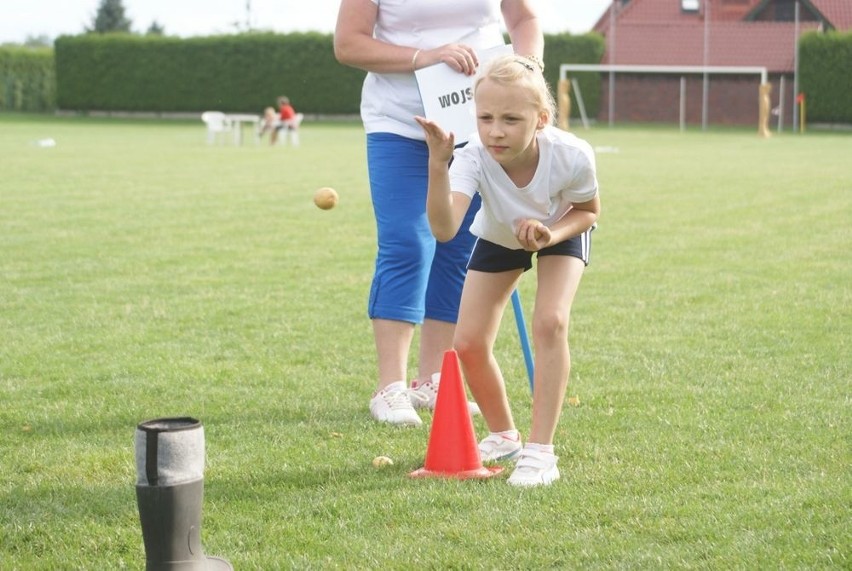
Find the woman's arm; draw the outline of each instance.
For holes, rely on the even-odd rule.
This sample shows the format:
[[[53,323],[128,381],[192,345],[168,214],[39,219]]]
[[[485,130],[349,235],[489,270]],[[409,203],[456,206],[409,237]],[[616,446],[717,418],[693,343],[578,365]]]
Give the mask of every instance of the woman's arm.
[[[515,53],[526,56],[533,56],[540,60],[543,56],[544,40],[539,21],[528,0],[503,0],[502,5],[503,16]]]
[[[417,49],[405,46],[397,46],[376,40],[373,35],[378,13],[378,6],[369,0],[341,0],[334,36],[334,51],[336,59],[342,64],[378,73],[400,73],[411,72],[414,68],[413,59]]]
[[[441,62],[445,63],[457,71],[470,76],[474,73],[479,62],[475,52],[472,48],[463,44],[453,43],[427,50],[423,50],[408,46],[399,46],[376,40],[373,35],[379,8],[369,0],[341,0],[334,37],[334,53],[337,60],[342,64],[376,73],[410,73],[418,69]]]

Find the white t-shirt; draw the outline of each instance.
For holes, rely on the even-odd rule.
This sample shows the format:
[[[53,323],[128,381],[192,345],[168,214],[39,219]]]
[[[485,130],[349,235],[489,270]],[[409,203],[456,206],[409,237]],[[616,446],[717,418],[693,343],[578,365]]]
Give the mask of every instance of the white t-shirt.
[[[594,153],[590,145],[574,135],[548,125],[536,135],[540,151],[539,162],[531,182],[523,188],[517,187],[499,164],[490,155],[477,136],[473,137],[467,146],[456,150],[450,169],[450,187],[453,192],[460,192],[472,198],[478,191],[482,198],[482,205],[471,226],[471,234],[510,249],[520,249],[521,245],[514,236],[515,224],[522,219],[536,219],[549,226],[564,216],[571,209],[571,203],[585,202],[594,198],[598,191]]]
[[[480,50],[504,44],[501,28],[502,21],[501,0],[371,0],[379,8],[373,37],[387,43],[427,50],[453,42],[460,42]],[[361,116],[366,132],[388,132],[419,140],[425,139],[422,129],[414,120],[414,116],[425,114],[413,73],[381,74],[369,72],[362,87],[361,104]]]

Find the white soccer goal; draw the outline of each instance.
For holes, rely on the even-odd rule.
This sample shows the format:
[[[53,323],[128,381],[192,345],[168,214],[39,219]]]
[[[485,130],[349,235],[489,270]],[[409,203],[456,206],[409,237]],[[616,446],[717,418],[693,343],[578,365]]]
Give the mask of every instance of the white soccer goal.
[[[569,72],[594,72],[609,73],[609,120],[611,125],[615,116],[615,73],[644,74],[664,74],[681,75],[679,115],[681,131],[685,128],[686,116],[686,76],[703,75],[703,90],[701,110],[702,118],[702,128],[706,129],[707,123],[709,75],[760,75],[760,85],[767,83],[768,76],[767,67],[739,66],[668,66],[634,65],[586,64],[560,64],[560,83],[567,82]],[[578,84],[573,77],[571,83],[575,91],[575,97],[579,103],[583,98]],[[588,120],[585,116],[585,109],[581,109],[584,126],[588,127]]]
[[[570,82],[566,79],[560,79],[558,83],[558,92],[557,101],[558,107],[559,127],[564,130],[569,130],[570,102],[570,97],[569,92],[572,87],[584,128],[589,129],[589,121],[586,112],[581,90],[576,78],[572,78]]]

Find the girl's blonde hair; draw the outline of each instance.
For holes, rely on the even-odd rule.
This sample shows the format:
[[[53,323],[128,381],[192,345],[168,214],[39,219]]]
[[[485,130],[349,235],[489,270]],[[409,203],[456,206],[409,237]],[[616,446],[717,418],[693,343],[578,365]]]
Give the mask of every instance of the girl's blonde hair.
[[[532,102],[540,111],[546,113],[550,124],[554,123],[556,111],[555,101],[548,85],[537,63],[522,56],[516,55],[506,55],[497,57],[483,65],[480,69],[474,84],[474,94],[483,80],[489,79],[503,85],[515,85],[525,89],[531,97]]]

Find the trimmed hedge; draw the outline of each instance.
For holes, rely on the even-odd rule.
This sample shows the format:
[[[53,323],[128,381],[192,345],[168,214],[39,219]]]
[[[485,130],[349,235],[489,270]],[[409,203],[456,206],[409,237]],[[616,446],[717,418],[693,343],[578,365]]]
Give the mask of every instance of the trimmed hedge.
[[[0,111],[41,112],[55,109],[56,85],[54,66],[53,49],[46,48],[2,47],[0,51]]]
[[[121,34],[65,36],[55,42],[58,90],[57,99],[59,108],[75,110],[182,112],[216,109],[227,112],[254,112],[273,104],[277,96],[286,94],[300,111],[311,113],[356,113],[359,101],[350,99],[353,92],[358,93],[365,73],[339,65],[334,58],[330,35],[317,33],[277,34],[265,33],[206,37],[185,39]]]
[[[799,86],[806,99],[806,117],[808,122],[829,122],[852,123],[852,32],[834,32],[822,33],[810,32],[802,36],[799,45]]]
[[[278,95],[287,95],[299,111],[311,114],[358,114],[361,89],[365,72],[341,65],[333,58],[333,35],[311,32],[286,34],[252,33],[183,39],[171,37],[120,34],[64,36],[55,41],[55,68],[50,49],[0,48],[0,110],[43,111],[55,108],[83,111],[193,112],[209,109],[256,113],[273,103]],[[800,85],[807,98],[807,120],[817,122],[852,122],[852,33],[848,32],[806,33],[800,43]],[[560,34],[545,36],[545,61],[547,82],[557,91],[560,63],[599,63],[605,50],[605,39],[595,32],[582,35]],[[577,73],[588,116],[597,116],[600,107],[601,75],[597,73]],[[572,88],[572,117],[580,112]]]
[[[544,57],[546,77],[553,89],[555,96],[559,78],[559,65],[564,64],[599,64],[605,52],[605,40],[602,35],[591,32],[586,34],[575,36],[569,34],[551,35],[545,36],[545,52]],[[600,106],[601,88],[601,73],[594,72],[576,73],[572,72],[568,79],[577,79],[579,84],[586,112],[589,117],[597,117]],[[580,117],[579,107],[576,100],[576,95],[573,88],[569,91],[571,102],[571,117]]]
[[[182,39],[177,38],[120,34],[65,36],[56,40],[57,103],[60,109],[83,111],[193,112],[208,109],[230,112],[256,112],[274,103],[276,96],[287,95],[299,111],[312,114],[355,114],[359,112],[361,86],[366,72],[339,64],[333,56],[333,35],[310,32],[289,34],[257,33]],[[567,62],[595,63],[600,61],[604,47],[603,39],[594,33],[575,37],[566,34],[546,37],[545,63],[549,81],[554,88],[558,84],[559,64]],[[582,88],[587,107],[596,109],[599,87],[589,78]]]

